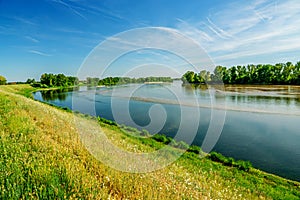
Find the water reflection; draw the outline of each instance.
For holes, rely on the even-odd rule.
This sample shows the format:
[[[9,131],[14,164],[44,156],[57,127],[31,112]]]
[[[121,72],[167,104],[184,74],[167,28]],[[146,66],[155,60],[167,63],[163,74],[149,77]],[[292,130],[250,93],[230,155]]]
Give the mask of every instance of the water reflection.
[[[67,88],[51,90],[44,90],[40,91],[40,93],[44,101],[53,101],[57,100],[61,101],[65,101],[70,93],[67,92],[79,91],[79,87],[75,87],[73,88]]]
[[[288,97],[278,96],[264,96],[248,95],[234,94],[230,94],[225,96],[227,101],[235,104],[239,104],[243,103],[244,104],[255,104],[260,105],[264,104],[269,105],[287,105],[285,106],[295,105],[299,104],[300,100],[299,98]]]
[[[293,114],[299,113],[300,97],[300,87],[296,86],[269,86],[259,85],[255,86],[249,85],[224,85],[188,84],[182,84],[182,90],[185,96],[198,96],[199,100],[201,100],[201,103],[205,102],[208,104],[212,101],[217,100],[215,101],[225,106],[226,103],[228,109],[234,109],[232,110],[243,109],[241,110],[247,109],[255,111],[276,112],[281,113],[286,112],[290,112]]]

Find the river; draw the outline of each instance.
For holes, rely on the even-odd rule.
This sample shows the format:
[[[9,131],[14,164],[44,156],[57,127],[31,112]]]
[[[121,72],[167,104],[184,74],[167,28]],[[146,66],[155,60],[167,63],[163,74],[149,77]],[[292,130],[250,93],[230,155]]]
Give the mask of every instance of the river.
[[[249,160],[255,167],[274,174],[294,180],[300,181],[300,87],[294,86],[275,86],[243,85],[211,86],[200,85],[196,86],[183,86],[179,80],[169,84],[133,84],[110,87],[81,87],[70,90],[39,91],[33,94],[36,100],[43,101],[89,114],[103,117],[111,120],[115,120],[119,123],[140,128],[145,128],[153,133],[159,132],[174,137],[180,128],[184,133],[175,138],[179,140],[191,140],[193,144],[201,146],[208,130],[218,132],[213,150],[236,159]]]

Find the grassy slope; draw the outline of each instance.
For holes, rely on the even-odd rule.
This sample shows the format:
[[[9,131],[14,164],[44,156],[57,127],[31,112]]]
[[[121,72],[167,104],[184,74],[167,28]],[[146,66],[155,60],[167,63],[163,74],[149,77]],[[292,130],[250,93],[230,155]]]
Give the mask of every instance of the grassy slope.
[[[194,153],[186,153],[178,160],[166,168],[151,173],[141,174],[134,174],[117,171],[103,164],[90,155],[80,141],[74,121],[73,114],[24,97],[18,94],[26,94],[33,89],[26,85],[18,86],[0,86],[0,199],[41,198],[70,198],[105,199],[109,198],[120,199],[239,199],[300,199],[300,183],[290,181],[253,169],[249,172],[245,172],[213,162],[207,159],[198,159]],[[103,124],[102,129],[113,142],[119,146],[130,151],[151,151],[153,147],[143,144],[137,139],[127,136],[116,128]],[[77,120],[88,123],[98,129],[94,119],[89,119],[76,115]],[[157,146],[162,144],[153,144]]]

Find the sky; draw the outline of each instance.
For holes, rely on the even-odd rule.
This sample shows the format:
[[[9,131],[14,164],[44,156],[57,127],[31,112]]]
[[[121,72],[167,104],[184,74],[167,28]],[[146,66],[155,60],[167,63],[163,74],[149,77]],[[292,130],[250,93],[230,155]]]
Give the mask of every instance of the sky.
[[[220,65],[229,67],[237,65],[291,62],[295,63],[300,61],[300,0],[192,0],[188,1],[178,0],[56,0],[0,0],[0,74],[6,77],[10,81],[26,81],[28,77],[38,79],[42,73],[61,73],[74,76],[78,75],[85,64],[95,55],[96,49],[114,43],[111,54],[116,54],[116,48],[130,50],[125,54],[113,59],[109,64],[111,69],[105,71],[105,75],[124,75],[139,66],[146,66],[145,70],[138,69],[139,73],[143,72],[150,75],[162,75],[162,71],[158,73],[156,69],[162,69],[167,72],[176,65],[183,66],[186,61],[177,49],[185,49],[184,54],[196,56],[194,49],[198,52],[197,48],[188,49],[190,44],[183,44],[183,39],[174,33],[179,33],[193,41],[203,50],[199,54],[209,59],[213,65]],[[145,45],[145,49],[139,48],[135,49],[128,48],[129,41],[134,41],[138,38],[145,43],[139,43],[138,47]],[[103,47],[101,51],[97,51],[99,57],[110,57]],[[107,63],[97,62],[95,68],[107,68]],[[153,33],[149,27],[158,27],[157,31]],[[177,74],[183,73],[184,68],[178,68]],[[151,47],[166,47],[166,49],[151,49]],[[92,71],[86,75],[93,75]],[[115,44],[117,40],[119,44]]]

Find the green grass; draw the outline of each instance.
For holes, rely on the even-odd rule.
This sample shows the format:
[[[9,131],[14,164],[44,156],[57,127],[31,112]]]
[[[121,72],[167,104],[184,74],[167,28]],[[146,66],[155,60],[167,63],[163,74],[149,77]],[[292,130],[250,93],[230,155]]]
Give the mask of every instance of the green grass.
[[[139,174],[126,173],[115,170],[103,164],[92,156],[86,149],[82,143],[74,120],[88,124],[96,129],[100,129],[97,124],[99,123],[98,119],[78,113],[73,113],[26,98],[34,89],[27,85],[18,85],[14,86],[0,86],[0,199],[131,199],[300,199],[300,183],[281,178],[250,167],[247,171],[242,170],[237,166],[238,161],[217,155],[218,159],[214,162],[210,156],[200,159],[198,153],[201,149],[193,146],[175,162],[163,169],[149,173]],[[180,143],[166,138],[168,141],[159,142],[155,139],[150,137],[147,132],[143,132],[127,127],[120,127],[100,120],[101,129],[112,142],[119,147],[131,152],[151,152],[164,146],[166,142]]]

